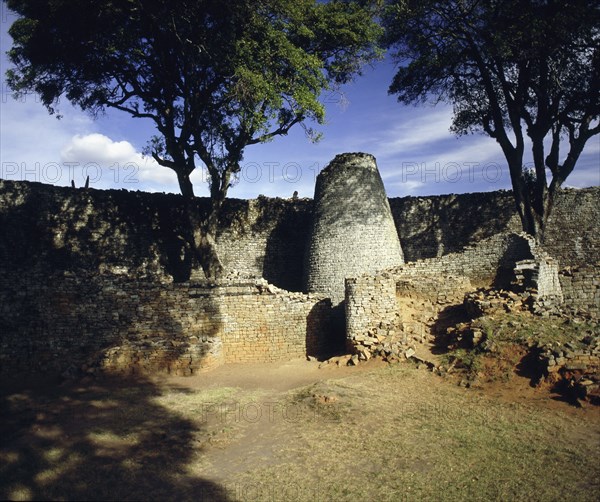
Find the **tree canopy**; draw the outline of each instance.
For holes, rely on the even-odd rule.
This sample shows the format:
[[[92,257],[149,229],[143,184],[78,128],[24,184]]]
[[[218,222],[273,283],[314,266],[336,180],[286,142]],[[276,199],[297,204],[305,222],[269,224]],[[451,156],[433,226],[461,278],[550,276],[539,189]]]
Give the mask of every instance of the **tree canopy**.
[[[245,147],[286,134],[296,124],[302,125],[309,135],[314,135],[309,123],[323,123],[325,110],[318,98],[323,91],[348,81],[368,62],[379,56],[377,41],[382,29],[374,22],[368,2],[343,1],[287,0],[60,0],[41,2],[34,0],[5,0],[9,8],[20,16],[9,30],[15,42],[8,55],[15,66],[8,71],[8,84],[16,93],[36,92],[51,113],[55,112],[59,99],[63,97],[93,114],[112,108],[154,121],[158,134],[149,141],[146,150],[158,163],[175,171],[183,195],[188,199],[195,197],[190,175],[201,162],[208,169],[212,210],[206,232],[214,233],[219,210],[235,175],[239,171]]]
[[[587,141],[600,132],[600,7],[595,0],[456,0],[444,1],[422,0],[396,0],[389,3],[385,17],[387,43],[393,50],[393,56],[401,65],[390,86],[390,93],[396,94],[401,103],[420,103],[428,100],[449,102],[454,106],[453,131],[459,134],[483,131],[498,142],[507,160],[514,194],[524,230],[542,240],[547,219],[552,209],[555,193],[571,173]],[[534,169],[528,171],[523,161],[527,137],[531,145]]]

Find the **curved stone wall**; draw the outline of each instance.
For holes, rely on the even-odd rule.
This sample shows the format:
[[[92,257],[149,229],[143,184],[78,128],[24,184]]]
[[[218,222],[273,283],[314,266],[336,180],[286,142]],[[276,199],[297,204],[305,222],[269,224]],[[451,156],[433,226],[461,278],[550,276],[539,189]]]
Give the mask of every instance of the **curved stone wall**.
[[[344,300],[344,279],[400,265],[404,262],[400,243],[382,180],[374,156],[364,153],[340,154],[318,175],[315,191],[313,221],[306,255],[305,278],[305,291],[324,294],[330,297],[334,306]]]

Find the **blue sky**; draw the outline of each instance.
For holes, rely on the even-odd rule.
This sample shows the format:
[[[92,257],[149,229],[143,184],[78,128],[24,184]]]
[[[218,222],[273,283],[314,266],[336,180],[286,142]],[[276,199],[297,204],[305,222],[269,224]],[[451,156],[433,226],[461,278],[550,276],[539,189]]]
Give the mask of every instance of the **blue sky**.
[[[449,132],[452,110],[446,105],[412,107],[398,104],[395,98],[386,92],[395,70],[393,64],[386,60],[370,68],[365,68],[364,75],[340,90],[323,96],[327,111],[327,124],[318,127],[324,138],[317,144],[311,143],[298,125],[288,136],[277,138],[269,143],[249,147],[246,152],[239,181],[230,191],[229,197],[254,198],[259,195],[289,197],[297,190],[300,197],[312,197],[316,175],[339,153],[362,151],[375,155],[389,197],[487,191],[511,188],[508,173],[499,145],[485,135],[455,136]],[[60,105],[61,121],[51,116],[33,94],[19,101],[13,99],[4,82],[4,75],[8,65],[5,54],[12,43],[7,31],[14,17],[4,9],[0,18],[0,65],[2,84],[0,104],[0,178],[37,181],[59,185],[69,185],[72,178],[79,187],[89,174],[91,187],[179,193],[175,175],[169,169],[158,166],[140,153],[154,131],[152,122],[142,119],[134,119],[123,113],[112,111],[95,120],[63,101]],[[590,140],[566,186],[579,187],[600,185],[600,136]],[[197,196],[208,195],[208,190],[201,168],[193,176]]]

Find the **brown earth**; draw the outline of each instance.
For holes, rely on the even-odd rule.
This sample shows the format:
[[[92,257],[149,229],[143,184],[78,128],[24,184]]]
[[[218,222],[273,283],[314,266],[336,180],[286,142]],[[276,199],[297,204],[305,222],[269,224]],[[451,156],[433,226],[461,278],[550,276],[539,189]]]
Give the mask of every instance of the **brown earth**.
[[[401,495],[409,501],[432,497],[443,500],[480,499],[472,493],[475,480],[483,498],[541,494],[551,499],[567,489],[585,499],[597,489],[598,470],[590,456],[600,453],[600,414],[597,406],[576,408],[555,398],[546,387],[532,388],[528,378],[515,371],[513,378],[468,389],[457,386],[451,375],[444,379],[408,363],[392,366],[373,360],[355,367],[329,365],[319,369],[319,362],[293,361],[286,363],[230,365],[192,377],[163,377],[128,379],[97,379],[59,384],[52,380],[2,381],[1,392],[0,499],[76,499],[315,500],[341,499],[396,500]],[[517,452],[523,447],[525,469],[541,469],[536,463],[547,466],[548,473],[524,488],[494,438],[497,433]],[[540,443],[540,450],[531,454],[527,449],[532,441]],[[567,461],[576,463],[573,473],[565,473]],[[500,470],[507,479],[500,486],[497,481]],[[574,451],[580,452],[581,458],[573,460]],[[557,472],[566,479],[557,482]]]

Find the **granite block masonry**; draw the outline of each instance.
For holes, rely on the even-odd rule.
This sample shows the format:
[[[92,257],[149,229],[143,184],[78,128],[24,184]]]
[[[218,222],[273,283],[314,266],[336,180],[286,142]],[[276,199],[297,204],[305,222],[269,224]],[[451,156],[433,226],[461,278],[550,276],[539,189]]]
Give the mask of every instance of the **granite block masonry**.
[[[402,250],[382,180],[373,155],[363,153],[348,153],[336,156],[333,160],[318,176],[315,191],[312,228],[309,235],[305,271],[305,289],[309,292],[325,294],[331,298],[333,305],[337,305],[344,300],[344,278],[360,276],[364,274],[398,266],[404,263]]]
[[[399,293],[431,294],[434,303],[462,289],[467,280],[474,286],[488,286],[510,276],[517,261],[534,258],[525,239],[513,233],[519,227],[510,192],[386,199],[373,156],[365,154],[338,155],[320,178],[315,200],[293,199],[226,200],[217,236],[217,247],[228,274],[228,281],[216,287],[197,286],[190,278],[191,259],[182,223],[183,205],[179,195],[106,190],[77,190],[19,181],[0,180],[0,374],[61,371],[72,367],[115,371],[189,374],[229,362],[272,361],[327,353],[333,313],[332,302],[344,300],[344,278],[355,277],[348,303],[350,334],[393,328],[398,312],[394,302]],[[592,313],[600,313],[600,187],[560,190],[543,249],[553,260],[538,261],[536,276],[539,293],[558,298],[561,290],[566,307]],[[310,273],[322,292],[315,295],[300,293]],[[200,198],[196,201],[200,215],[207,213],[208,200]],[[456,275],[455,285],[447,278]]]
[[[0,272],[0,374],[63,372],[70,369],[85,373],[151,374],[162,373],[190,375],[228,363],[245,362],[272,362],[313,356],[328,350],[322,345],[328,330],[330,302],[319,296],[293,293],[273,287],[264,280],[227,281],[217,284],[160,282],[154,279],[85,271],[48,274],[35,266],[28,273]]]
[[[27,270],[34,264],[41,264],[47,272],[83,269],[91,271],[146,276],[184,282],[189,279],[189,252],[184,243],[185,232],[181,224],[184,209],[181,197],[174,194],[134,192],[122,190],[78,190],[23,181],[0,180],[0,270]],[[303,291],[303,269],[313,217],[313,201],[309,199],[287,199],[260,197],[254,200],[226,199],[217,237],[218,252],[226,269],[238,271],[243,276],[264,278],[278,287],[297,292]],[[521,231],[510,191],[388,199],[406,263],[464,252],[473,253],[473,246],[485,240],[491,244],[485,248],[496,249],[495,242],[508,233]],[[566,189],[559,191],[546,234],[545,251],[558,262],[559,269],[588,267],[600,262],[600,186],[583,189]],[[498,254],[495,250],[483,274],[471,271],[480,259],[463,260],[469,276],[488,275]],[[206,214],[208,206],[207,199],[197,198],[198,212]],[[353,241],[347,251],[355,248]]]

